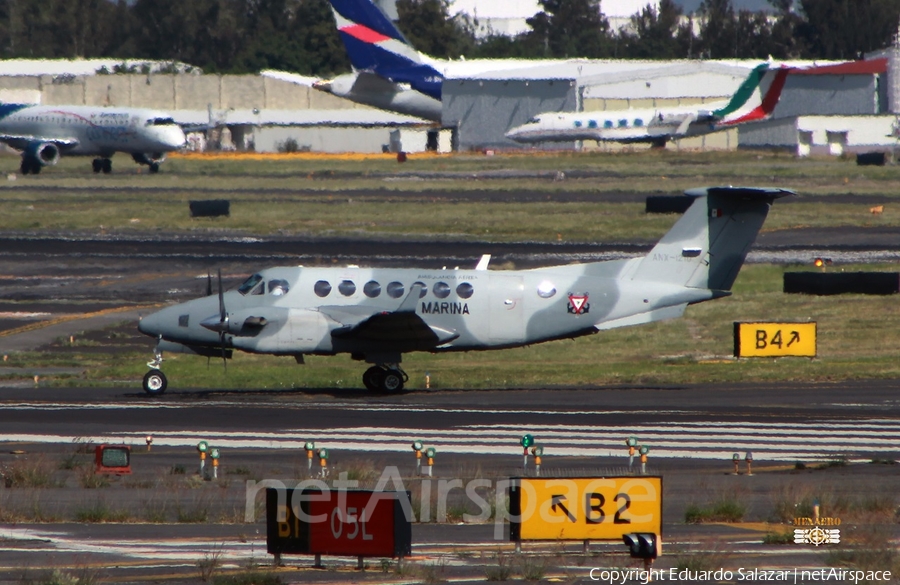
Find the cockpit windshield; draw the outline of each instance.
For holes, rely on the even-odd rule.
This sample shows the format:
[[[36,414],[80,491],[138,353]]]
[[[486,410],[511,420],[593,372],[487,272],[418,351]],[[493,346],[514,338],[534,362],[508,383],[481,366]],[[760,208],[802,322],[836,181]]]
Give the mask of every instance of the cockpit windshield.
[[[533,117],[526,122],[526,124],[537,124],[541,122],[540,117]]]
[[[174,125],[176,124],[173,118],[169,117],[161,117],[157,118],[152,118],[147,121],[146,126],[157,126]]]
[[[262,275],[257,273],[253,275],[246,280],[240,286],[237,290],[240,294],[245,295],[252,292],[253,290],[253,294],[261,294],[254,291],[257,286],[263,279]]]

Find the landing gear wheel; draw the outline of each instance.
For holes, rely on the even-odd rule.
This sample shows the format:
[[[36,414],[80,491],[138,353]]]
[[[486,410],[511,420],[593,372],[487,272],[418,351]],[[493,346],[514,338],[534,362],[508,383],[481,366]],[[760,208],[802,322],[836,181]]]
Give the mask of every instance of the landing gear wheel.
[[[152,173],[158,173],[160,168],[159,163],[155,162],[149,164],[149,172]]]
[[[387,392],[401,392],[403,388],[405,376],[400,371],[389,369],[384,373],[384,377],[382,383],[382,389]]]
[[[146,393],[152,396],[157,396],[163,394],[167,388],[167,378],[159,369],[152,369],[146,373],[143,379],[143,388]]]
[[[103,167],[102,159],[98,158],[94,158],[92,162],[92,168],[94,173],[100,173]]]
[[[376,366],[372,366],[363,375],[363,382],[366,388],[371,391],[382,391],[385,372],[383,368]]]
[[[101,159],[102,161],[102,171],[105,175],[110,173],[112,169],[111,160],[107,158]]]
[[[23,175],[32,174],[36,175],[40,173],[41,169],[41,164],[37,161],[29,157],[23,157],[21,163],[20,167],[20,171]]]

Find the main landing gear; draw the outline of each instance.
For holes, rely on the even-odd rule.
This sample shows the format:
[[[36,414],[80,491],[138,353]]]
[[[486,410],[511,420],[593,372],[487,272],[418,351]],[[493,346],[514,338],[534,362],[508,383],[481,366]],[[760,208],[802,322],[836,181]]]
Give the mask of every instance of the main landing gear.
[[[396,392],[401,392],[405,383],[408,381],[408,375],[394,363],[390,365],[370,367],[363,375],[363,382],[366,388],[372,391],[387,392],[391,393]]]
[[[100,173],[101,171],[105,174],[111,173],[112,168],[112,164],[110,158],[95,158],[92,162],[93,173]]]
[[[23,175],[34,174],[36,175],[40,173],[43,165],[36,159],[29,156],[23,156],[21,162],[20,171]]]
[[[159,369],[163,360],[161,353],[157,351],[154,355],[154,359],[146,364],[150,369],[145,375],[143,379],[143,388],[146,393],[152,396],[157,396],[163,394],[167,388],[167,379],[163,372]]]

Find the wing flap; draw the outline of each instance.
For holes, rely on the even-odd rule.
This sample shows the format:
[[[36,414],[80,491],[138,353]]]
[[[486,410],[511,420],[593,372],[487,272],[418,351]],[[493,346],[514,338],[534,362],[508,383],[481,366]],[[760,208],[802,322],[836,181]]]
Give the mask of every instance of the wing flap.
[[[340,340],[360,342],[368,344],[382,344],[393,347],[397,346],[414,348],[427,349],[450,342],[460,336],[457,332],[430,326],[419,316],[412,312],[387,312],[375,314],[364,320],[354,325],[348,325],[332,330],[332,337]]]

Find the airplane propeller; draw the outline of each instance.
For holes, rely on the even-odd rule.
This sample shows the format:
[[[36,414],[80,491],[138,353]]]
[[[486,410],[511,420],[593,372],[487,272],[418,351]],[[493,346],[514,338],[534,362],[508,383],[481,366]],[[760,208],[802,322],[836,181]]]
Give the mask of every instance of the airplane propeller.
[[[208,270],[207,279],[207,289],[206,296],[211,296],[212,294],[212,286],[211,275],[209,271]]]

